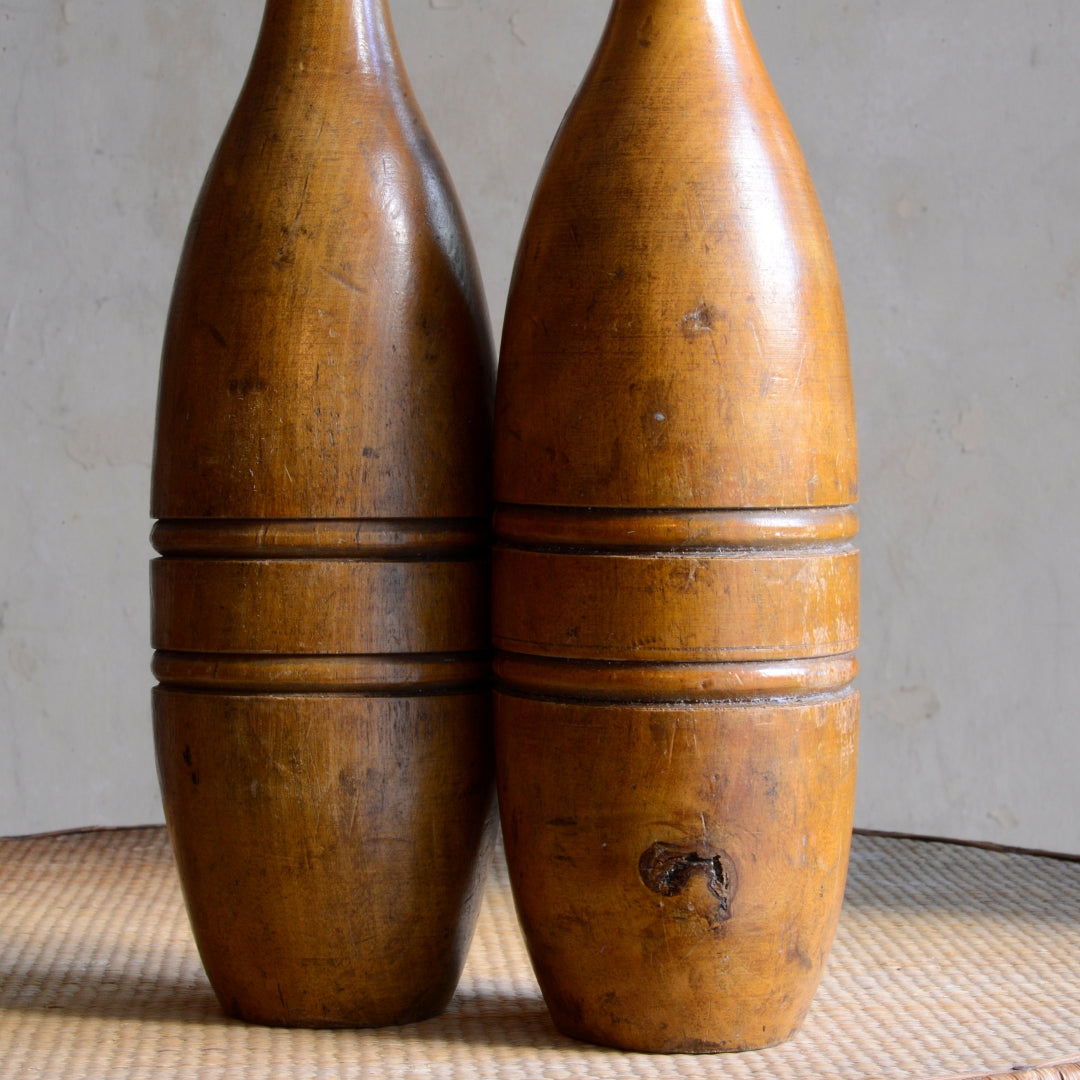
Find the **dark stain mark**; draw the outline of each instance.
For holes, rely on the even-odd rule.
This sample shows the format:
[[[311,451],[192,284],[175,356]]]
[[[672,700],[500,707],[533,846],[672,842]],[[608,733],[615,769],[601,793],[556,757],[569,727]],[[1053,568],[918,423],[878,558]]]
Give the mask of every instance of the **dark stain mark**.
[[[359,776],[351,769],[346,767],[339,770],[338,782],[340,791],[342,798],[352,800],[356,798],[362,790],[362,785]]]
[[[227,350],[229,347],[227,340],[224,336],[214,325],[207,323],[206,328],[217,344],[223,349]]]
[[[764,773],[762,776],[766,796],[771,800],[777,799],[779,792],[779,786],[777,778],[771,773]]]
[[[197,787],[200,782],[200,775],[199,771],[193,768],[193,756],[189,745],[185,745],[182,756],[185,766],[191,771],[190,774],[193,785]]]
[[[687,339],[692,339],[696,334],[711,331],[713,327],[713,313],[707,304],[703,302],[682,318],[680,324],[682,332]]]
[[[649,14],[639,27],[637,36],[639,45],[645,48],[649,47],[652,43],[653,29],[653,23],[652,16]]]
[[[639,861],[639,873],[642,881],[650,890],[666,897],[678,896],[686,890],[694,876],[701,874],[708,889],[718,902],[715,916],[722,922],[732,917],[732,905],[737,885],[734,863],[726,852],[708,853],[704,855],[670,844],[657,842],[644,853]]]
[[[244,376],[238,379],[228,380],[227,387],[229,394],[242,398],[253,392],[264,391],[267,387],[265,380],[257,377]]]
[[[813,971],[815,967],[814,963],[810,956],[800,947],[798,945],[788,950],[787,958],[790,963],[798,964],[802,968],[807,971]]]
[[[380,453],[371,447],[364,447],[362,450],[362,457],[378,459],[380,457]]]
[[[560,817],[549,820],[546,824],[553,827],[576,827],[578,824],[578,819],[575,817]]]

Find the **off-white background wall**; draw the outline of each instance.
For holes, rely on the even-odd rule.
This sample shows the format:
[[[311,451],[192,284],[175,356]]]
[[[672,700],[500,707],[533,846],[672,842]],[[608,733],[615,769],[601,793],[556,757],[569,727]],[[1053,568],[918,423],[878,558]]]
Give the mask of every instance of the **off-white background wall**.
[[[846,287],[860,418],[863,490],[864,730],[858,824],[1080,852],[1080,468],[1080,4],[1064,0],[746,0],[746,10],[817,181]],[[147,627],[148,479],[159,343],[174,268],[194,195],[246,69],[262,0],[0,0],[0,833],[161,820],[150,742]],[[391,0],[401,46],[417,93],[457,183],[475,237],[497,328],[517,237],[543,154],[598,38],[608,0]]]

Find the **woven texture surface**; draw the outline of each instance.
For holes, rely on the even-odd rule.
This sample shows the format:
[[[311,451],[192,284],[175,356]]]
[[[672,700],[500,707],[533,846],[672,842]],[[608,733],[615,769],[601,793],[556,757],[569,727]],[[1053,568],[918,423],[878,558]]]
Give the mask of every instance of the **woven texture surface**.
[[[935,1078],[1008,1074],[1034,1080],[1080,1080],[1080,913],[1080,863],[917,841],[855,836],[845,909],[824,982],[802,1032],[785,1046],[755,1053],[706,1057],[633,1055],[584,1046],[559,1036],[550,1024],[517,930],[503,866],[496,866],[460,989],[445,1016],[410,1027],[372,1031],[285,1031],[246,1026],[223,1018],[203,973],[189,932],[164,830],[146,829],[0,841],[0,1077],[115,1078],[119,1077],[328,1078],[334,1077],[499,1078],[763,1077],[783,1078]]]

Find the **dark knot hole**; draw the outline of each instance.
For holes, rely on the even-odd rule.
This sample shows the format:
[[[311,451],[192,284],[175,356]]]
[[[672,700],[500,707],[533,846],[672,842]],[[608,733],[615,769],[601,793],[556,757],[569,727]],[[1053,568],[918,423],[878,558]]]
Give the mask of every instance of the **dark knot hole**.
[[[717,915],[724,920],[730,918],[732,903],[736,887],[736,879],[733,862],[725,852],[703,854],[674,845],[658,842],[650,847],[641,857],[639,864],[640,878],[648,888],[662,896],[673,897],[682,894],[696,875],[703,876],[708,891],[717,899]]]

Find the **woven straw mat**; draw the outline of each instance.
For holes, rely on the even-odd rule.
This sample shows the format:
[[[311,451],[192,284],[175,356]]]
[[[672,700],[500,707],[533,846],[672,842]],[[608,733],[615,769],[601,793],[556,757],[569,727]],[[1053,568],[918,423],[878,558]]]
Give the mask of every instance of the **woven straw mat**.
[[[504,864],[496,864],[464,976],[450,1009],[441,1017],[413,1026],[372,1031],[273,1031],[224,1018],[202,971],[187,923],[164,829],[150,828],[0,841],[0,1078],[320,1078],[524,1078],[747,1077],[874,1080],[999,1075],[1080,1080],[1079,1064],[1034,1070],[1042,1062],[1080,1062],[1080,863],[952,845],[856,835],[846,903],[826,975],[804,1028],[790,1043],[767,1051],[709,1057],[637,1055],[584,1046],[558,1035],[549,1021],[516,927]]]

